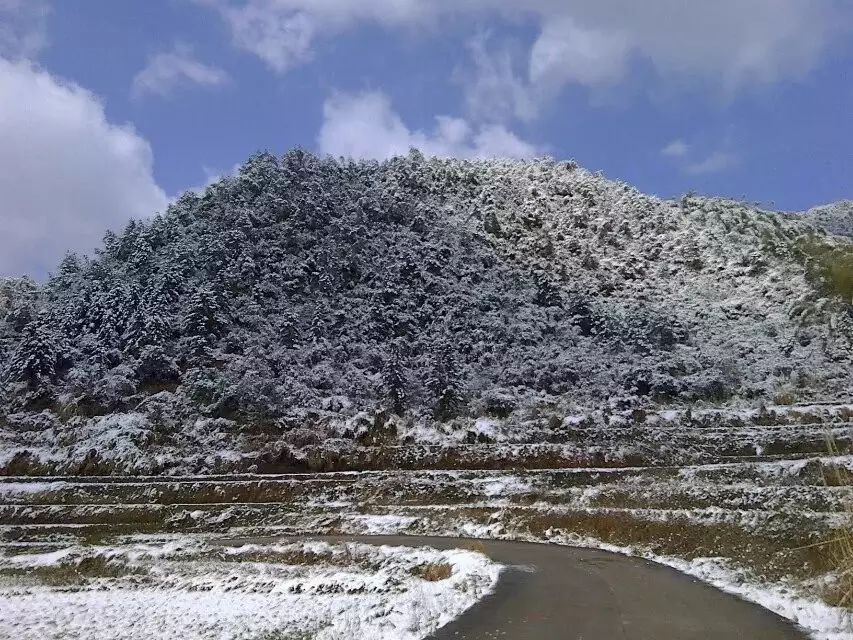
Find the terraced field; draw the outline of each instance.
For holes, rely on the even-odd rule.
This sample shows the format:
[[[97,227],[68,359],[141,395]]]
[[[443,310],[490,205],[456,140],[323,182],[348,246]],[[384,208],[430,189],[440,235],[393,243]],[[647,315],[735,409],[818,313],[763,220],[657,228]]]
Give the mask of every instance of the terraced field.
[[[440,461],[467,462],[480,469],[429,469],[164,477],[115,476],[5,477],[0,480],[0,518],[4,554],[81,542],[97,543],[184,534],[233,537],[296,534],[397,534],[508,538],[610,548],[666,562],[795,619],[819,637],[846,637],[849,620],[838,606],[842,589],[827,542],[851,524],[850,487],[827,481],[853,475],[852,414],[848,405],[820,407],[820,419],[814,421],[815,407],[743,416],[734,424],[693,414],[693,427],[672,421],[646,420],[644,424],[611,424],[609,429],[576,426],[562,442],[541,444],[504,442],[443,445],[406,450],[411,467],[454,466]],[[361,452],[361,460],[395,458],[396,447],[374,447]],[[529,468],[542,459],[564,463],[563,468]],[[838,445],[837,455],[827,456],[826,439],[830,432]],[[570,458],[569,449],[586,451],[584,458]],[[629,456],[614,455],[623,448],[633,453]]]

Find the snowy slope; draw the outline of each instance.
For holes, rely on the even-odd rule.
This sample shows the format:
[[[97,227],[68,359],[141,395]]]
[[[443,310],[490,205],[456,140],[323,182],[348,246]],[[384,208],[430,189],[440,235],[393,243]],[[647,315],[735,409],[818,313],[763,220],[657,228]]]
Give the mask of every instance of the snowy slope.
[[[249,160],[236,175],[177,200],[165,214],[108,235],[95,258],[68,257],[45,287],[9,280],[0,285],[0,432],[6,468],[29,472],[52,451],[62,446],[79,472],[104,472],[138,457],[154,473],[173,464],[148,452],[164,450],[200,457],[198,471],[232,468],[241,453],[324,446],[331,437],[348,446],[410,445],[436,429],[460,432],[478,442],[495,440],[488,419],[507,419],[520,429],[534,415],[556,414],[552,430],[580,407],[610,406],[619,410],[728,404],[739,406],[849,398],[853,384],[853,239],[825,233],[801,217],[763,211],[742,202],[693,196],[663,201],[565,162],[462,161],[425,158],[416,152],[383,163],[339,161],[296,151],[279,158],[264,153]]]

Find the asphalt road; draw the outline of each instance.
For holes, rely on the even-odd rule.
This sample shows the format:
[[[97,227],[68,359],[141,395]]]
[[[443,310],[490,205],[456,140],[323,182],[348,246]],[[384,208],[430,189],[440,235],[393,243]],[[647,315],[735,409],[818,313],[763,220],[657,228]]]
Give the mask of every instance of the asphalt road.
[[[404,536],[345,536],[323,539],[412,546],[426,545],[441,549],[454,548],[470,542],[482,545],[489,557],[509,567],[502,574],[495,591],[456,620],[438,630],[430,639],[437,640],[804,640],[807,636],[790,622],[765,609],[728,594],[670,568],[647,561],[602,551],[552,545],[519,542]],[[254,543],[273,539],[251,539]]]

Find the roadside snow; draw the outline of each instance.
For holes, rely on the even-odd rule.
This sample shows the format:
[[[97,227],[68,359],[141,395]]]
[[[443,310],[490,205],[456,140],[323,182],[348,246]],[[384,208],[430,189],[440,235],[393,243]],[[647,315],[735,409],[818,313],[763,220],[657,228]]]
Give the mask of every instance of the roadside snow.
[[[341,640],[361,637],[412,640],[421,639],[461,614],[494,587],[501,567],[473,551],[312,542],[220,548],[192,538],[177,538],[169,542],[108,547],[77,547],[47,554],[0,556],[0,566],[10,569],[82,566],[96,558],[114,568],[109,577],[95,577],[73,584],[54,586],[5,579],[0,588],[0,637],[21,639],[132,640],[170,639],[195,640],[217,639],[242,640],[305,634],[318,640]],[[418,568],[428,565],[449,565],[451,576],[432,581],[419,577]]]

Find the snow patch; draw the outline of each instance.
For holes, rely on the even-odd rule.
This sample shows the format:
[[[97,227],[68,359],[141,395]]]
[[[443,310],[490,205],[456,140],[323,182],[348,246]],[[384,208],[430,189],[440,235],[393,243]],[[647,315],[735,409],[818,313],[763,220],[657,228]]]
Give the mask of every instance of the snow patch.
[[[272,545],[254,544],[222,549],[193,539],[177,538],[168,542],[111,547],[76,547],[50,553],[0,557],[0,564],[9,567],[49,567],[96,556],[137,569],[129,577],[101,578],[75,587],[3,586],[0,590],[0,636],[24,640],[67,637],[82,640],[120,639],[251,640],[271,633],[310,633],[319,640],[341,640],[361,637],[394,640],[418,640],[454,619],[495,587],[501,567],[481,554],[472,551],[313,542]],[[430,581],[418,576],[417,568],[429,564],[449,564],[452,573],[446,579]],[[317,557],[317,562],[302,564],[287,563],[288,553]]]

